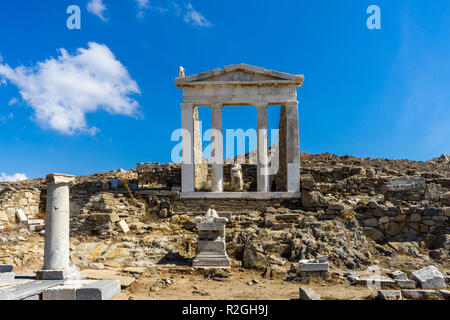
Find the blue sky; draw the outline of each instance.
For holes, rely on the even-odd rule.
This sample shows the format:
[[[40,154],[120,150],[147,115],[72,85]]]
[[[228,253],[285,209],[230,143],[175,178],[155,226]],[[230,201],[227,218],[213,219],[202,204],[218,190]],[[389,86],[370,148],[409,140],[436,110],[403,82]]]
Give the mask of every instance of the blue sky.
[[[181,93],[173,83],[181,64],[189,75],[232,64],[246,63],[288,73],[305,75],[304,84],[299,90],[300,149],[312,153],[329,152],[340,155],[348,154],[361,157],[426,160],[450,151],[450,4],[449,0],[415,1],[346,0],[286,1],[252,0],[205,1],[199,0],[91,0],[71,0],[37,1],[15,0],[0,4],[0,175],[1,180],[21,172],[30,178],[41,177],[50,172],[61,172],[79,175],[121,168],[133,168],[137,162],[169,162],[175,142],[170,141],[171,133],[180,126]],[[250,107],[224,109],[223,128],[255,128],[257,111]],[[381,8],[381,30],[368,30],[366,8],[373,3]],[[66,26],[68,5],[78,5],[81,9],[81,30],[69,30]],[[279,107],[269,108],[269,127],[277,128]],[[210,126],[210,110],[200,109],[204,129]]]

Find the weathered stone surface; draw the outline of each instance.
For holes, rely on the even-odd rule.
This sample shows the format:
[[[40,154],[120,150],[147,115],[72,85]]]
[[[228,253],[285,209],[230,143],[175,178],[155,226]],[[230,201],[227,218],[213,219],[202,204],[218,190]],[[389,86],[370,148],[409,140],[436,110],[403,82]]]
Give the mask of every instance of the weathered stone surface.
[[[310,191],[302,190],[302,203],[304,207],[325,207],[326,203],[325,199],[321,193],[317,191]]]
[[[16,213],[16,216],[17,218],[20,223],[25,222],[27,221],[27,217],[23,209],[18,209]]]
[[[14,273],[10,272],[4,272],[0,273],[0,287],[10,285],[14,283],[15,275]]]
[[[364,235],[375,241],[381,241],[386,238],[385,237],[383,233],[376,228],[370,227],[365,227],[364,230]]]
[[[416,287],[416,282],[413,280],[395,280],[397,285],[401,288],[404,289],[412,289]]]
[[[443,289],[446,287],[444,277],[442,273],[434,266],[428,266],[412,273],[413,279],[417,281],[422,289]]]
[[[300,272],[307,271],[328,271],[329,267],[328,261],[324,263],[299,263],[299,266]]]
[[[61,285],[46,289],[42,294],[42,300],[108,300],[120,293],[121,285],[119,280],[79,280],[75,281],[68,281]]]
[[[415,290],[403,289],[401,291],[404,298],[414,300],[429,300],[436,299],[440,298],[440,295],[438,291],[434,290]]]
[[[91,212],[88,218],[90,221],[101,222],[105,222],[109,221],[111,222],[115,222],[119,221],[119,217],[117,213],[101,212],[93,212],[92,214]]]
[[[123,275],[111,270],[96,270],[86,269],[81,271],[81,274],[85,276],[87,279],[100,280],[119,280],[122,287],[123,288],[125,288],[129,286],[136,281],[135,277]]]
[[[387,274],[393,279],[396,280],[407,280],[407,274],[399,270],[397,270],[395,271]]]
[[[316,293],[313,289],[309,288],[303,288],[301,286],[299,290],[300,300],[321,300],[320,297],[320,295]]]
[[[120,220],[117,224],[120,229],[123,233],[128,233],[130,230],[125,220]]]
[[[400,290],[379,290],[378,293],[378,299],[383,300],[402,300],[402,294]]]
[[[64,280],[35,280],[37,281],[32,280],[27,282],[21,283],[17,285],[8,287],[0,290],[0,300],[20,300],[29,298],[41,294],[45,289],[62,284]]]
[[[447,192],[441,195],[441,200],[444,205],[450,205],[450,192]]]
[[[371,219],[364,220],[364,225],[368,227],[377,227],[378,225],[378,220],[375,218],[369,218]]]

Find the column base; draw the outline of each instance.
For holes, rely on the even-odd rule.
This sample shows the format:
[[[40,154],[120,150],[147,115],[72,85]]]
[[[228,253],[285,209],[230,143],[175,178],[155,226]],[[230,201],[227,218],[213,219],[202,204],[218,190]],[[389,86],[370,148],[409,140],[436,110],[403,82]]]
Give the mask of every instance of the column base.
[[[230,261],[226,253],[219,253],[210,252],[206,253],[201,253],[196,256],[193,261],[192,266],[195,267],[230,267]]]
[[[39,280],[81,280],[85,279],[85,276],[84,276],[79,273],[77,268],[72,266],[66,269],[54,270],[40,270],[36,272],[36,279]]]

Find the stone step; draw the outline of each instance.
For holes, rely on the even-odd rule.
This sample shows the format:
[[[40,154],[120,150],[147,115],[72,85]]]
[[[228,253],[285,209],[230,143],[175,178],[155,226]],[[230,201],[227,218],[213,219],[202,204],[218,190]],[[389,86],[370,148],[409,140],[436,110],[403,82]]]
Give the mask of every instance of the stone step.
[[[33,280],[28,282],[22,283],[9,287],[0,290],[0,300],[22,300],[32,298],[38,299],[40,297],[36,297],[39,295],[45,290],[51,287],[53,287],[61,284],[65,281],[61,280]]]
[[[42,295],[42,300],[108,300],[117,295],[121,292],[121,285],[119,280],[74,280],[72,281],[68,281],[63,284],[45,290]]]

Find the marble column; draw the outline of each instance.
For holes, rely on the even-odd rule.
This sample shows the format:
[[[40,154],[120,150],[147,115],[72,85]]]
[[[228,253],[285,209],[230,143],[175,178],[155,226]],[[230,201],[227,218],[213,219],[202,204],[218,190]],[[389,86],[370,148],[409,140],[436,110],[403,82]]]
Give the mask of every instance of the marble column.
[[[298,102],[294,102],[290,103],[286,103],[286,143],[287,171],[287,192],[300,192],[300,163],[299,140],[299,131],[298,108]]]
[[[71,175],[58,174],[55,173],[47,175],[46,179],[47,185],[47,195],[45,225],[44,258],[44,264],[43,269],[37,272],[37,279],[42,280],[58,280],[81,279],[84,277],[79,275],[76,268],[70,266],[69,251],[70,219],[69,185],[74,181],[75,177]]]
[[[194,103],[180,103],[181,107],[182,123],[182,159],[181,174],[182,192],[194,192],[194,183],[195,179],[194,168],[194,154],[193,150],[194,146]]]
[[[269,163],[268,152],[268,125],[267,112],[268,104],[260,104],[256,105],[257,109],[257,192],[266,192],[270,191],[268,168]]]
[[[211,106],[211,149],[212,169],[212,173],[211,192],[223,192],[223,143],[222,120],[222,104],[216,104]]]

